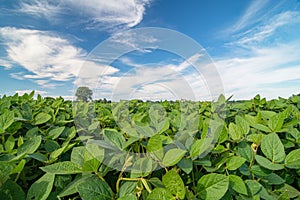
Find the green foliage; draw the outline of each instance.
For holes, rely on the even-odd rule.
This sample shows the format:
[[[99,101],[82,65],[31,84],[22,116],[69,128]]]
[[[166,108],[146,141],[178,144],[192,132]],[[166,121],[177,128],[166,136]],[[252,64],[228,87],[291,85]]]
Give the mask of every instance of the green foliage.
[[[300,96],[295,95],[289,98],[267,101],[258,95],[254,99],[234,102],[226,100],[222,95],[217,102],[166,101],[156,102],[144,102],[136,100],[116,102],[99,101],[87,102],[93,93],[86,92],[78,92],[80,102],[73,103],[60,98],[41,98],[33,99],[33,93],[23,95],[3,96],[0,100],[0,199],[67,199],[152,200],[241,199],[300,199],[300,193]]]
[[[203,199],[211,199],[211,200],[215,199],[219,199],[222,197],[223,197],[227,190],[229,185],[229,177],[225,175],[213,173],[209,174],[202,176],[198,182],[197,189],[200,198]]]
[[[175,197],[180,199],[184,199],[186,191],[185,192],[185,187],[183,182],[181,178],[176,171],[172,170],[168,172],[162,177],[162,181],[167,190],[171,192]]]
[[[30,188],[29,189],[27,196],[27,200],[35,199],[46,200],[48,197],[52,189],[55,177],[55,175],[50,173],[46,173],[46,174],[42,176],[42,177],[32,184]]]
[[[76,91],[75,96],[78,98],[76,99],[82,101],[87,102],[88,100],[92,100],[92,96],[93,94],[92,90],[85,86],[80,86],[82,87],[78,87]]]

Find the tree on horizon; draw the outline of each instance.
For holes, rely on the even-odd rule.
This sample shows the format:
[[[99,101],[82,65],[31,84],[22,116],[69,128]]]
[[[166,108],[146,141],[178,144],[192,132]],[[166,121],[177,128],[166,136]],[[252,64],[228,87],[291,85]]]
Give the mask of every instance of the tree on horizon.
[[[80,86],[82,87],[78,87],[75,95],[77,98],[77,100],[87,102],[88,100],[92,100],[92,96],[93,94],[92,90],[85,86]]]

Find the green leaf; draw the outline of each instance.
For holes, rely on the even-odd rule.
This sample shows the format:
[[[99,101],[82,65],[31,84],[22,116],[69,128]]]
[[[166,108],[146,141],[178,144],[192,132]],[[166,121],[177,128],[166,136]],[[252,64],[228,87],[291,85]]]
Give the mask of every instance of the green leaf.
[[[13,150],[15,144],[14,137],[13,136],[9,136],[5,143],[5,147],[6,151],[10,151]]]
[[[82,171],[82,169],[76,164],[70,161],[66,161],[62,162],[54,163],[54,164],[43,167],[40,167],[42,170],[48,173],[59,174],[72,174],[81,173]]]
[[[37,114],[35,117],[35,123],[33,124],[38,125],[45,123],[51,119],[52,118],[49,114],[41,112],[42,113]]]
[[[286,192],[288,195],[290,199],[295,198],[300,196],[300,192],[295,188],[287,184],[284,184],[284,185],[277,189],[275,190],[282,192]]]
[[[251,148],[250,144],[247,143],[243,141],[238,144],[238,148],[237,150],[238,154],[244,158],[249,162],[252,162],[254,158],[254,153],[252,149]]]
[[[249,191],[249,195],[253,196],[257,194],[261,191],[262,187],[257,181],[251,180],[245,180],[245,182]]]
[[[236,125],[240,127],[240,130],[242,130],[242,133],[244,136],[248,134],[250,130],[250,127],[248,122],[242,117],[237,115],[235,118],[235,121]]]
[[[300,131],[299,131],[295,128],[290,128],[288,131],[289,135],[290,133],[293,138],[294,138],[297,143],[300,143]]]
[[[254,124],[253,127],[259,130],[267,133],[268,133],[272,131],[266,126],[262,124]]]
[[[28,157],[32,158],[41,162],[45,162],[48,161],[47,155],[46,157],[45,155],[38,152],[33,154],[28,155]]]
[[[53,160],[59,157],[65,150],[67,146],[65,146],[63,147],[58,149],[52,152],[51,152],[49,160]]]
[[[87,175],[82,177],[76,179],[66,186],[63,191],[60,191],[62,192],[57,195],[60,197],[68,196],[74,194],[78,192],[77,186],[81,183],[87,182],[85,181],[92,176],[94,175]]]
[[[234,175],[229,175],[230,187],[237,192],[241,194],[247,195],[247,189],[245,184],[242,179],[243,178],[238,177],[240,176]]]
[[[286,182],[285,181],[285,180],[278,175],[274,173],[272,173],[267,176],[262,178],[270,185],[280,185]]]
[[[182,159],[186,152],[187,151],[177,148],[173,149],[170,149],[165,155],[162,162],[163,166],[168,167],[168,166],[172,166],[176,164]]]
[[[25,193],[24,192],[20,186],[18,184],[11,180],[9,180],[5,182],[5,184],[0,187],[0,199],[6,200],[5,199],[17,200],[21,200],[26,199]]]
[[[39,179],[34,183],[33,183],[29,189],[26,200],[38,199],[41,200],[46,200],[49,195],[51,192],[53,186],[55,175],[51,173],[47,173]]]
[[[154,178],[150,178],[149,181],[153,186],[160,188],[165,188],[165,187],[162,182],[158,177],[152,177]]]
[[[4,133],[7,128],[11,126],[10,125],[14,122],[14,112],[12,111],[6,111],[1,115],[0,116],[0,133]]]
[[[71,157],[71,161],[74,163],[75,163],[82,168],[82,171],[87,171],[96,172],[98,169],[100,165],[100,161],[99,161],[95,158],[87,151],[85,147],[81,146],[82,147],[76,147],[72,149]]]
[[[243,131],[242,128],[237,125],[233,123],[230,123],[229,126],[228,132],[231,139],[235,141],[240,141],[238,140],[242,139],[243,135]]]
[[[22,136],[19,136],[17,144],[19,148],[23,143],[24,143],[23,138]]]
[[[22,108],[21,113],[23,118],[29,121],[33,120],[32,119],[32,110],[31,106],[27,103],[23,104],[22,103]]]
[[[266,158],[259,155],[256,155],[255,158],[258,164],[265,168],[272,170],[280,170],[284,168],[284,165],[280,164],[273,163],[269,160]]]
[[[205,139],[200,139],[195,141],[191,147],[190,154],[190,155],[194,161],[196,159],[199,157],[202,157],[204,153],[207,153],[207,151],[211,150],[212,146],[211,144],[213,140],[213,138],[203,138]]]
[[[163,188],[156,188],[148,195],[147,200],[175,200],[175,196],[174,198],[171,193],[167,190]]]
[[[290,198],[288,194],[286,193],[288,192],[283,192],[278,198],[277,200],[290,200]],[[299,199],[298,198],[298,200],[299,200]]]
[[[38,135],[39,129],[39,127],[35,126],[37,127],[32,128],[27,131],[25,136],[26,138],[30,138]]]
[[[167,118],[165,109],[160,105],[159,104],[155,104],[150,107],[149,111],[150,125],[155,128],[155,132],[159,134],[165,131],[169,128],[169,123],[168,118]]]
[[[265,188],[258,182],[253,180],[245,180],[246,186],[247,184],[248,192],[249,196],[252,197],[256,196],[256,195],[262,198],[262,199],[275,200],[275,198],[269,194]]]
[[[59,143],[53,140],[47,140],[44,145],[45,150],[50,153],[60,148],[60,147]]]
[[[66,127],[57,127],[57,128],[50,130],[48,134],[48,137],[54,140],[55,139],[56,139],[61,135],[65,128]]]
[[[259,165],[253,165],[250,170],[251,172],[260,177],[265,177],[272,173],[272,171]]]
[[[109,142],[115,147],[120,148],[118,149],[123,149],[123,146],[125,142],[125,138],[124,138],[123,134],[113,129],[105,129],[103,130],[104,140],[105,140]]]
[[[156,134],[153,129],[153,128],[149,126],[149,124],[138,122],[140,121],[136,121],[134,125],[135,128],[138,133],[140,134],[139,137],[144,138],[151,137]]]
[[[245,163],[246,159],[242,157],[238,156],[233,156],[231,157],[226,161],[227,169],[231,170],[235,170],[237,169]]]
[[[19,163],[11,172],[11,174],[18,173],[20,173],[23,169],[26,163],[26,160],[24,159],[22,159]]]
[[[90,141],[89,140],[86,144],[86,148],[91,155],[101,163],[103,161],[104,157],[104,149],[98,145],[96,144],[94,144]]]
[[[293,169],[299,169],[300,167],[300,149],[297,149],[292,151],[286,156],[285,163],[286,167]]]
[[[227,176],[220,174],[212,173],[210,174],[209,174],[202,176],[198,182],[197,189],[200,198],[205,199],[211,200],[220,199],[224,196],[228,188],[229,184],[229,179]]]
[[[129,182],[124,182],[120,187],[118,196],[121,197],[126,196],[132,194],[134,194],[134,190],[135,190],[137,186],[137,182],[127,181]]]
[[[285,154],[284,147],[280,139],[276,133],[271,133],[269,134],[264,136],[261,143],[261,149],[265,156],[271,160],[273,162],[278,162],[276,163],[282,162],[285,158]]]
[[[156,166],[157,164],[152,162],[154,161],[149,157],[143,157],[145,158],[140,158],[135,161],[132,167],[130,177],[133,178],[144,177],[149,175]]]
[[[9,177],[9,176],[14,168],[15,168],[15,165],[11,163],[4,162],[0,162],[0,187]]]
[[[40,137],[42,136],[34,136],[32,137],[28,140],[23,143],[18,149],[18,152],[17,153],[19,157],[20,157],[27,154],[33,154],[39,147],[41,143],[42,138]]]
[[[82,200],[100,199],[103,200],[113,200],[113,193],[111,189],[107,183],[94,176],[89,178],[84,182],[82,182],[77,186],[78,190],[79,193]]]
[[[147,149],[148,151],[152,153],[160,160],[162,160],[164,155],[163,147],[162,144],[162,140],[159,134],[157,134],[153,136],[148,140]]]
[[[181,168],[186,174],[189,174],[193,169],[193,161],[191,159],[187,158],[183,158],[178,164],[177,162],[177,166]]]
[[[116,200],[137,200],[137,199],[136,195],[132,194],[128,194],[130,195],[126,195],[119,198]]]
[[[181,178],[174,170],[171,170],[165,174],[162,178],[162,181],[168,191],[169,191],[178,198],[180,199],[184,199],[185,195],[185,186]]]
[[[284,112],[277,114],[271,117],[268,122],[268,125],[271,130],[275,132],[280,130],[282,128],[284,121],[286,115],[285,112]]]

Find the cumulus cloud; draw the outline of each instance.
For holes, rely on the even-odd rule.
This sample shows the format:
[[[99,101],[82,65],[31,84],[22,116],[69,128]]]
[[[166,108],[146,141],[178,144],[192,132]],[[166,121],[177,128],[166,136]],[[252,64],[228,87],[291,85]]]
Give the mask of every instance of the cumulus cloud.
[[[73,80],[75,76],[77,76],[81,68],[86,61],[85,59],[86,53],[84,50],[73,45],[69,41],[50,32],[26,29],[20,29],[9,27],[2,27],[0,30],[0,36],[6,46],[7,60],[16,64],[24,68],[28,72],[11,74],[12,77],[18,77],[18,79],[24,78],[33,80],[38,84],[45,87],[55,87],[55,83]],[[92,71],[98,70],[104,68],[108,67],[100,65],[94,62],[91,62],[87,64],[94,69]],[[110,67],[110,73],[118,70]]]

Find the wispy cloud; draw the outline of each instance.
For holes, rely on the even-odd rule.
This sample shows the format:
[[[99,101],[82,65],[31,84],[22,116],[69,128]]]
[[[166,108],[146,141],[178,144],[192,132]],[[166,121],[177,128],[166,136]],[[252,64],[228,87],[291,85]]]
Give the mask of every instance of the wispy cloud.
[[[18,29],[10,27],[0,28],[0,37],[3,41],[6,47],[7,58],[8,62],[13,62],[27,70],[22,73],[14,73],[10,76],[20,79],[24,78],[29,79],[44,87],[55,87],[58,83],[72,80],[79,72],[82,65],[87,62],[85,59],[87,54],[84,50],[75,46],[66,39],[54,34],[50,32],[36,30],[22,29]],[[106,68],[106,66],[99,65],[94,62],[87,63],[93,68],[91,72],[92,73],[99,69]],[[110,67],[110,72],[108,73],[114,72],[114,68]]]
[[[265,21],[259,25],[252,27],[244,33],[237,37],[237,41],[232,43],[236,43],[245,47],[246,47],[253,44],[253,43],[257,44],[270,37],[274,35],[277,30],[287,25],[292,26],[292,25],[300,22],[300,13],[295,11],[287,11],[278,14]]]
[[[11,63],[7,60],[3,59],[0,58],[0,66],[7,68],[7,69],[12,67]]]
[[[269,2],[269,0],[254,0],[246,10],[244,13],[236,23],[230,28],[231,32],[237,32],[249,26],[262,20],[262,16],[265,14],[265,10],[263,9]]]
[[[272,4],[274,2],[267,0],[261,1],[253,1],[246,10],[244,14],[229,30],[229,44],[227,47],[227,53],[215,59],[215,63],[222,78],[225,90],[227,95],[234,95],[234,99],[248,99],[257,94],[270,98],[275,98],[279,96],[288,97],[292,94],[299,93],[300,81],[300,49],[299,51],[300,39],[297,31],[300,27],[300,13],[295,7],[294,1],[286,2],[288,1],[282,1]]]
[[[135,50],[144,53],[150,52],[149,48],[153,49],[157,48],[157,44],[159,41],[159,39],[152,35],[155,35],[150,31],[145,30],[142,35],[141,33],[137,31],[133,31],[119,32],[114,33],[110,39],[111,44],[110,45],[114,46],[115,49],[123,49],[128,50],[126,49]],[[149,47],[146,50],[145,47]]]
[[[191,99],[195,100],[200,99],[213,99],[210,89],[207,85],[206,80],[214,77],[203,77],[201,72],[197,71],[193,65],[202,55],[196,54],[186,60],[175,64],[166,64],[165,61],[161,63],[156,63],[142,64],[134,62],[132,59],[124,58],[120,59],[121,62],[125,62],[126,65],[131,65],[133,68],[129,71],[116,74],[100,76],[99,79],[88,79],[96,82],[89,82],[93,89],[95,97],[99,98],[108,97],[114,100],[125,99],[130,99],[134,98],[147,100],[148,99],[154,100],[167,99]],[[209,70],[211,66],[207,66],[206,70]],[[206,68],[203,65],[203,71]]]
[[[300,80],[300,58],[299,60],[300,51],[298,47],[300,44],[300,40],[295,43],[280,45],[273,47],[256,49],[253,55],[247,58],[243,57],[234,57],[216,61],[215,63],[220,73],[226,91],[229,96],[233,94],[236,98],[243,99],[250,98],[259,93],[270,98],[275,94],[277,96],[286,96],[288,92],[288,96],[295,92],[295,88],[287,88],[285,87],[286,83],[291,81]],[[283,94],[282,92],[282,87],[287,89]],[[274,90],[279,92],[272,92],[272,96],[269,90]]]
[[[18,12],[23,13],[37,17],[42,17],[46,18],[50,20],[59,15],[63,12],[63,10],[58,1],[53,1],[41,0],[43,1],[37,0],[24,0],[19,2],[19,7],[17,10]]]
[[[134,27],[142,21],[145,11],[145,7],[150,4],[150,0],[115,0],[111,1],[101,0],[87,0],[83,1],[65,0],[45,0],[41,1],[37,0],[21,0],[18,11],[23,13],[37,17],[43,17],[49,20],[58,19],[62,19],[62,16],[69,16],[68,18],[73,20],[76,18],[77,23],[85,23],[86,27],[95,29],[96,28],[104,29],[127,28]]]

